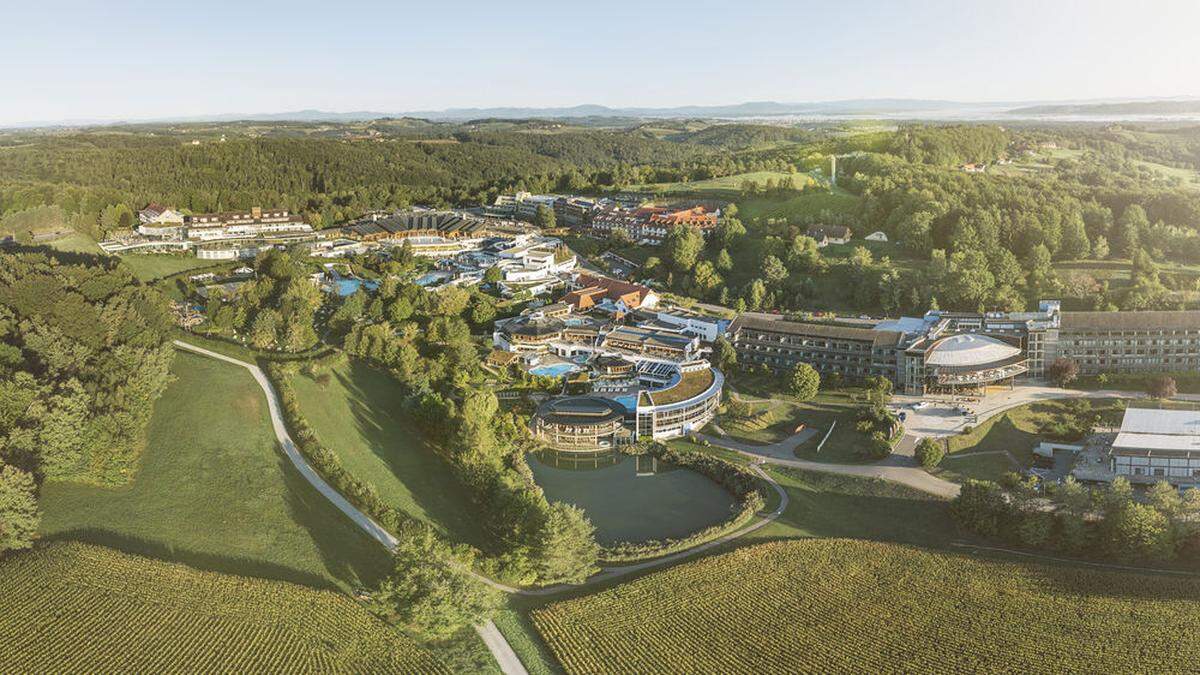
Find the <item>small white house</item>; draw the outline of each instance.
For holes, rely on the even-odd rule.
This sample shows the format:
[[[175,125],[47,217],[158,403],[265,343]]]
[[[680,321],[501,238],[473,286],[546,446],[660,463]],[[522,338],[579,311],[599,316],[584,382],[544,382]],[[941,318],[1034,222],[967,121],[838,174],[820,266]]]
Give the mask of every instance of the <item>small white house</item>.
[[[876,231],[866,236],[865,240],[869,241],[882,242],[888,242],[888,237],[884,232],[880,231]]]

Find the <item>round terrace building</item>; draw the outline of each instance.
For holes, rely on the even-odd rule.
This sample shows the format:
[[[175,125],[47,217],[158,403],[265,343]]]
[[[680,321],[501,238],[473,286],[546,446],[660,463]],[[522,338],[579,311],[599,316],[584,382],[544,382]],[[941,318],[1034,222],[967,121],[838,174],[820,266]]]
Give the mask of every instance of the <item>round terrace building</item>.
[[[541,404],[533,416],[532,427],[534,435],[556,449],[567,452],[598,452],[609,451],[632,440],[632,434],[624,423],[626,412],[624,406],[613,400],[597,396],[571,396],[551,399]]]
[[[966,333],[936,339],[925,348],[923,355],[923,377],[927,391],[945,391],[967,389],[980,389],[991,385],[1012,384],[1014,379],[1028,371],[1026,352],[1020,346],[1000,338],[986,335]]]

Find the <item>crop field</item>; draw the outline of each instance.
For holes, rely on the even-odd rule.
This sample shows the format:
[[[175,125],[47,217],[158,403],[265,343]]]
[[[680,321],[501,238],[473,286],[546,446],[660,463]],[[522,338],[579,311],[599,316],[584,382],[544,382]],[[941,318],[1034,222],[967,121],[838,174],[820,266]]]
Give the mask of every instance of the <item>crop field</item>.
[[[7,672],[356,672],[441,673],[450,671],[412,640],[393,630],[346,596],[286,583],[197,571],[179,564],[151,560],[100,547],[75,543],[60,543],[11,557],[0,564],[0,670]]]
[[[993,561],[890,544],[844,540],[810,540],[762,544],[675,567],[596,594],[551,605],[532,613],[534,624],[568,673],[623,672],[709,672],[732,673],[795,672],[847,672],[1186,672],[1200,661],[1200,579]]]

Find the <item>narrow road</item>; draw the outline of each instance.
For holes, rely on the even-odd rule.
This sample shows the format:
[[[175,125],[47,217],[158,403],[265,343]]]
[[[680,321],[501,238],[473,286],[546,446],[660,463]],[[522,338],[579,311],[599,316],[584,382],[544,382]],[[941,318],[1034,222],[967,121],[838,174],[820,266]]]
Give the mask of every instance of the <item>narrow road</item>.
[[[359,510],[323,479],[307,462],[288,433],[281,411],[281,404],[276,391],[265,373],[256,365],[175,339],[174,344],[176,348],[243,367],[249,371],[266,395],[270,417],[275,435],[287,458],[306,480],[359,527],[391,551],[397,546],[398,540],[370,517]],[[754,523],[717,539],[680,552],[638,563],[604,568],[586,581],[585,585],[599,583],[649,569],[667,565],[722,545],[763,527],[777,519],[787,508],[790,500],[785,490],[756,465],[749,468],[774,489],[779,499],[777,507]],[[527,675],[527,671],[494,623],[490,620],[474,627],[506,675]],[[580,587],[577,585],[561,585],[532,589],[517,588],[503,584],[467,568],[467,572],[483,583],[504,593],[534,596],[547,596]]]
[[[240,366],[249,370],[266,395],[271,420],[275,435],[286,456],[305,479],[359,527],[391,551],[399,544],[397,539],[375,521],[355,507],[330,485],[311,467],[300,453],[287,431],[281,412],[281,405],[276,391],[263,371],[256,365],[175,339],[174,344],[177,348]],[[528,675],[526,670],[493,621],[489,620],[474,627],[476,631],[486,644],[505,675]],[[472,574],[485,583],[506,592],[514,592],[518,590],[501,584],[468,570]]]
[[[899,483],[944,498],[953,498],[958,496],[960,485],[933,476],[922,469],[915,467],[880,464],[853,465],[818,462],[807,460],[785,458],[778,456],[779,448],[793,447],[803,433],[771,446],[758,446],[724,438],[713,437],[698,433],[694,435],[715,445],[775,465],[785,466],[817,472],[883,479]]]

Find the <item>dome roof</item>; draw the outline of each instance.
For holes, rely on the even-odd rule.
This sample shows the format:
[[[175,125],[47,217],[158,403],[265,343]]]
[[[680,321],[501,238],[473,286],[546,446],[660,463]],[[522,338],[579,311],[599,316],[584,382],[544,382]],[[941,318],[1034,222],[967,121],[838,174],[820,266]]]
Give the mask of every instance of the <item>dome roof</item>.
[[[973,334],[961,334],[944,338],[935,342],[925,359],[926,365],[949,367],[980,367],[991,366],[1021,356],[1022,349],[997,338]]]

